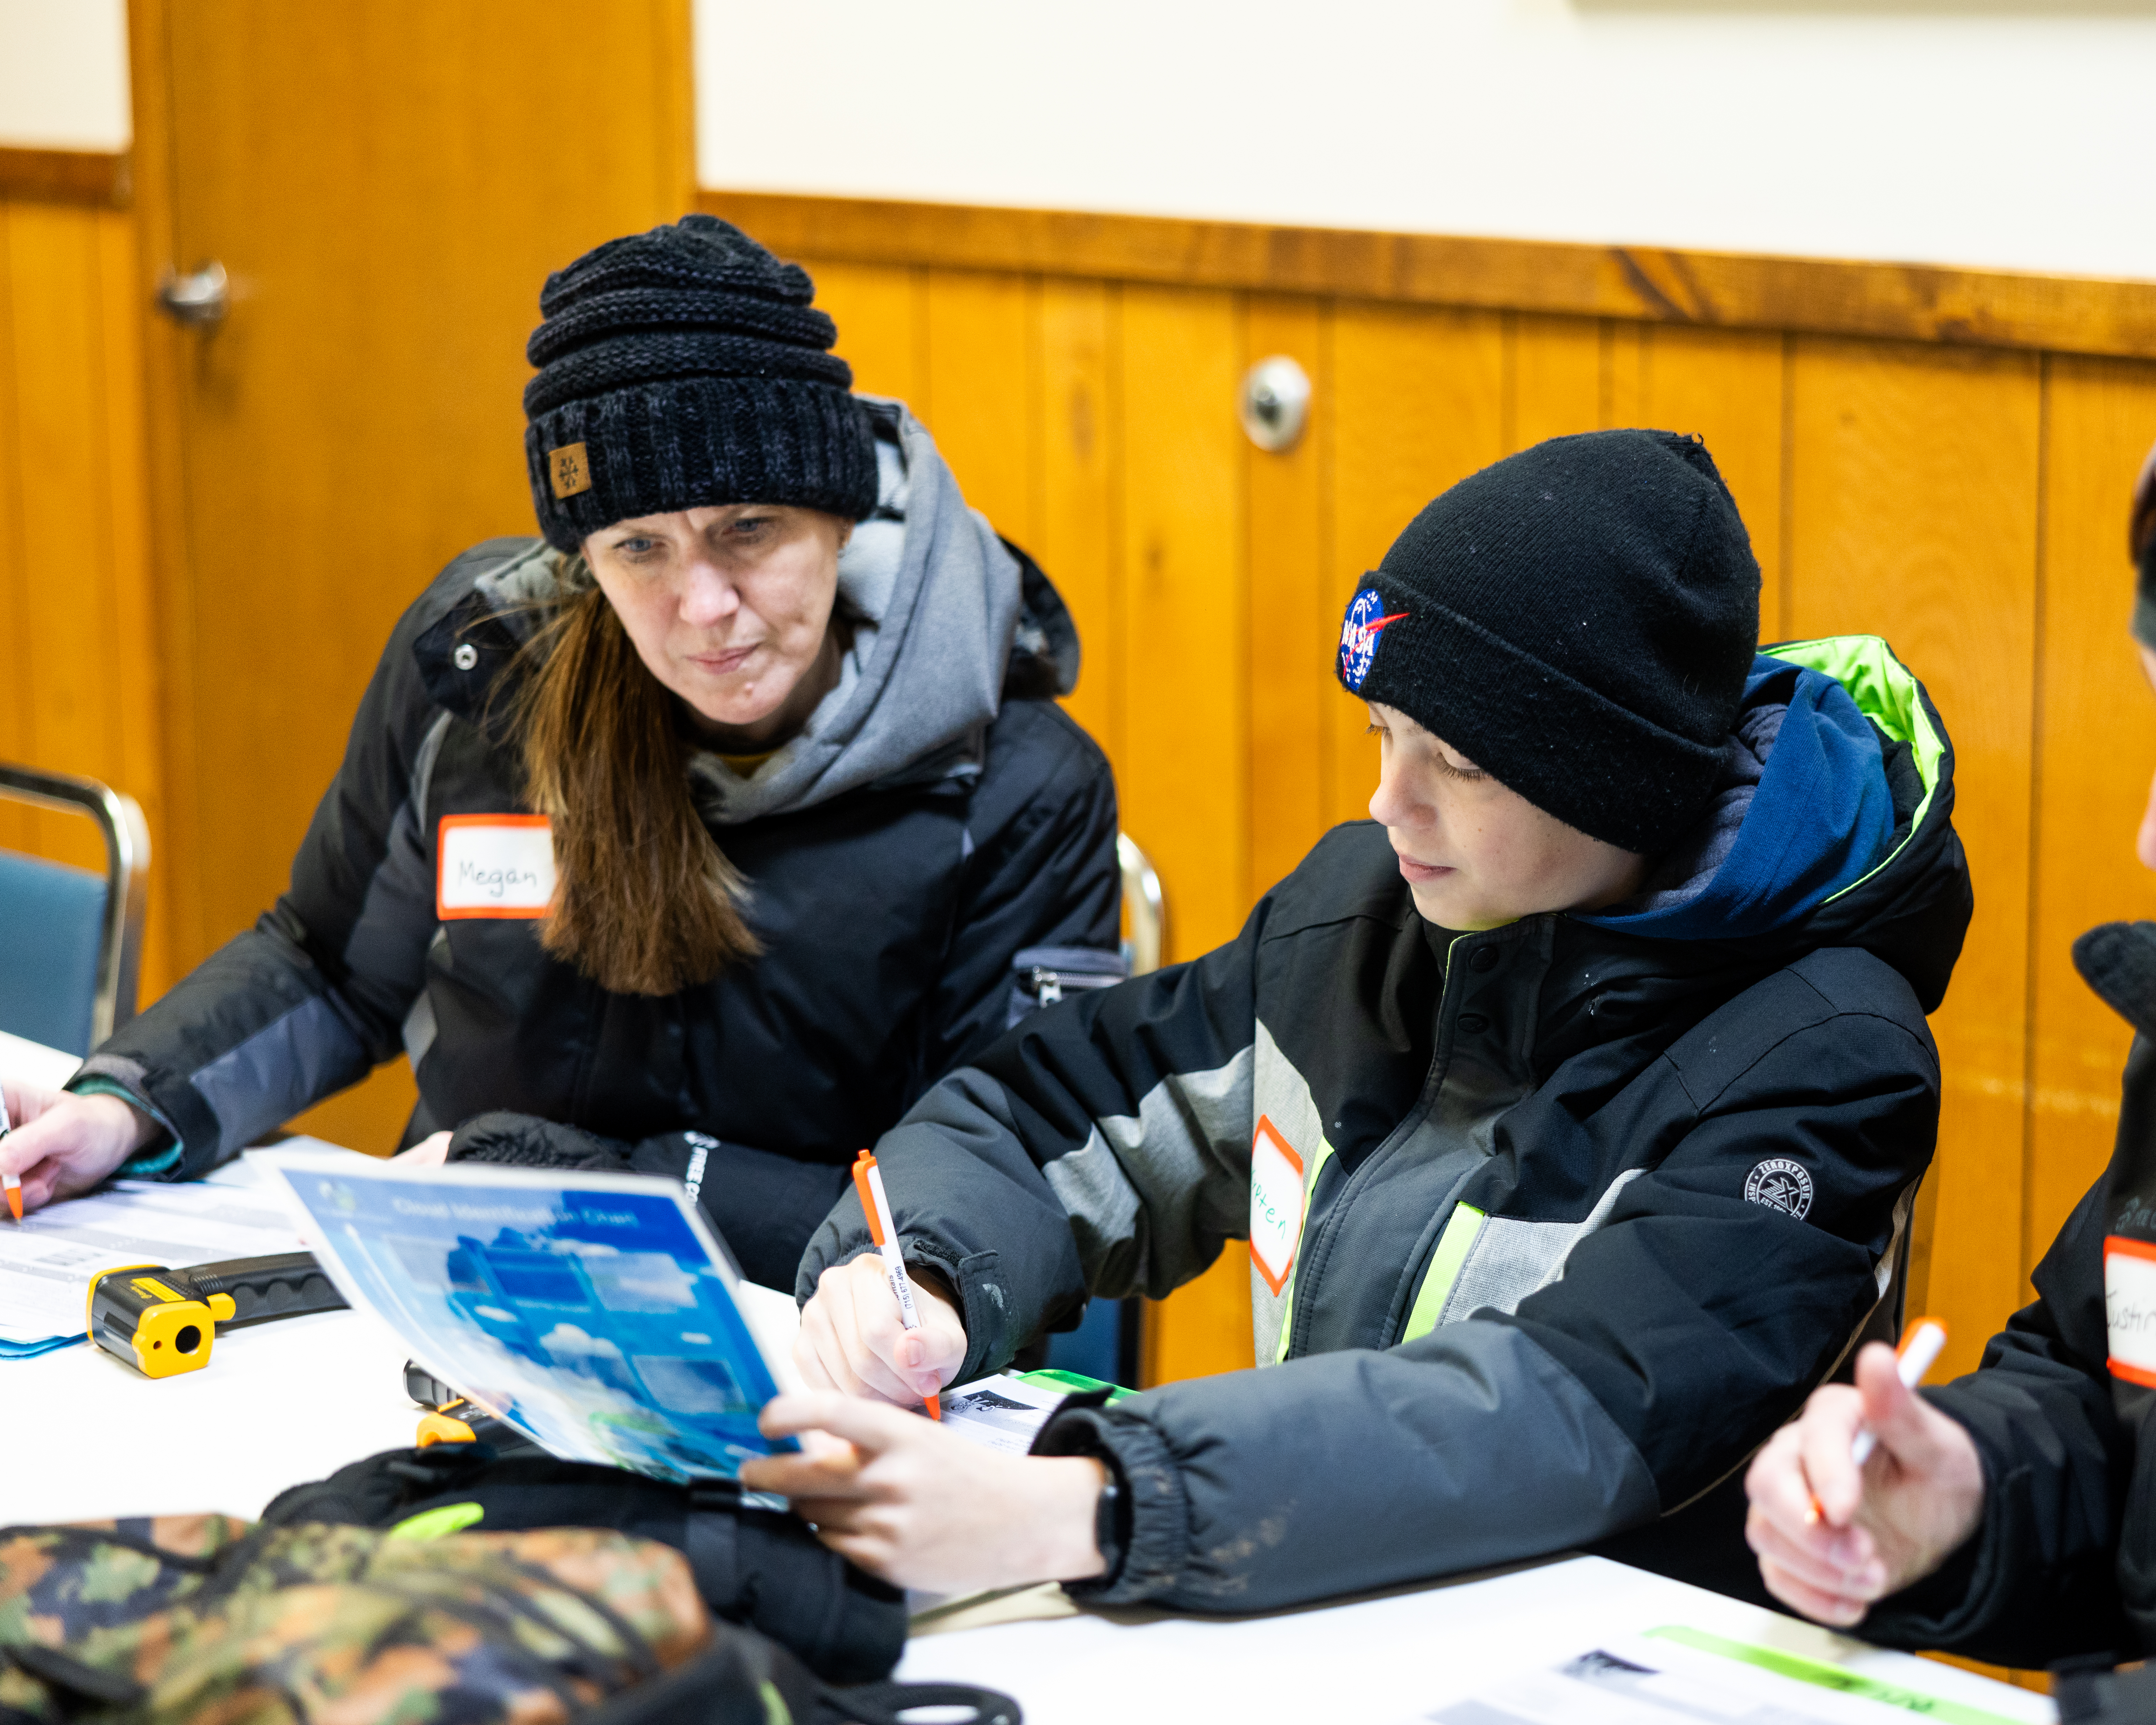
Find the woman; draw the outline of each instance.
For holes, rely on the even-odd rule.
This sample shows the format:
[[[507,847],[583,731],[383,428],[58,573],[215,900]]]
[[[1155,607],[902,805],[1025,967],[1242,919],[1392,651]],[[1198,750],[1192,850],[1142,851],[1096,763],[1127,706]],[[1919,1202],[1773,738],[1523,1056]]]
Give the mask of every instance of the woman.
[[[751,1276],[788,1285],[805,1240],[845,1181],[845,1161],[1009,1019],[1016,962],[1118,971],[1115,795],[1103,756],[1050,700],[1075,679],[1075,631],[1049,583],[968,510],[927,434],[899,404],[856,398],[808,275],[715,218],[698,217],[602,246],[548,280],[531,345],[526,448],[542,541],[489,541],[455,559],[400,621],[362,704],[346,752],[276,907],[95,1052],[61,1098],[14,1097],[30,1122],[0,1148],[33,1206],[112,1174],[194,1177],[403,1048],[421,1093],[405,1142],[506,1109],[460,1150],[558,1161],[565,1151],[536,1122],[608,1134],[614,1161],[689,1178]],[[575,1158],[609,1153],[578,1134]]]
[[[1768,1589],[1799,1612],[1888,1645],[1944,1648],[1977,1659],[2029,1667],[2071,1661],[2089,1668],[2076,1686],[2058,1690],[2062,1717],[2144,1720],[2156,1713],[2156,1667],[2109,1677],[2088,1674],[2118,1661],[2156,1661],[2156,926],[2146,921],[2101,925],[2076,942],[2072,957],[2085,981],[2137,1031],[2127,1065],[2114,1155],[2033,1273],[2037,1297],[1989,1342],[1978,1372],[1918,1396],[1901,1385],[1891,1353],[1875,1346],[1858,1358],[1855,1385],[1823,1388],[1762,1451],[1748,1472],[1748,1537]],[[2151,449],[2135,490],[2128,542],[2139,573],[2132,629],[2145,675],[2156,685],[2156,449]],[[2156,870],[2156,784],[2137,839],[2139,861]],[[1857,1466],[1851,1448],[1862,1425],[1876,1438],[1869,1461]]]

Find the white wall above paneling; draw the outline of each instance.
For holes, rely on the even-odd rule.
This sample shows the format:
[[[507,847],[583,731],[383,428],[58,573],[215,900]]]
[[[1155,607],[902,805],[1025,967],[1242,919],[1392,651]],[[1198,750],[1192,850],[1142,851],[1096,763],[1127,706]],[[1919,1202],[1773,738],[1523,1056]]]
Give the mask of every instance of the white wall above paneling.
[[[1981,266],[2156,279],[2156,0],[696,0],[700,179],[715,187]]]
[[[0,0],[0,146],[118,152],[129,147],[131,134],[125,0]]]

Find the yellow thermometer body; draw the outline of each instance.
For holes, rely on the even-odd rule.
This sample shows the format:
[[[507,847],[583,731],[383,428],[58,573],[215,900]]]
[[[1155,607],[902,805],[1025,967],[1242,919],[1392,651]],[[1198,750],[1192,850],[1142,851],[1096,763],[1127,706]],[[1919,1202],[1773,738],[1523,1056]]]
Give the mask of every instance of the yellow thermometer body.
[[[199,1368],[209,1362],[216,1324],[234,1318],[237,1307],[230,1293],[215,1292],[204,1298],[183,1291],[173,1272],[162,1266],[138,1265],[101,1271],[92,1279],[87,1295],[88,1336],[95,1344],[138,1367],[147,1377],[163,1378]]]

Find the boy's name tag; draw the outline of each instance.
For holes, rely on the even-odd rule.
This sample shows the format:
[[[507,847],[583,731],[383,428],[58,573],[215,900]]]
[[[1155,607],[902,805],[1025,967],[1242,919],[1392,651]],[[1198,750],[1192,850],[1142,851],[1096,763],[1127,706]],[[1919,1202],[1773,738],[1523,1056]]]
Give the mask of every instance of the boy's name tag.
[[[540,815],[470,814],[443,816],[439,824],[438,845],[437,913],[439,919],[495,918],[537,919],[547,914],[555,893],[555,864],[549,820]]]
[[[1261,1114],[1254,1136],[1251,1152],[1250,1244],[1253,1263],[1273,1294],[1279,1296],[1287,1282],[1297,1247],[1303,1214],[1304,1161],[1268,1118]]]
[[[2156,1388],[2156,1244],[2113,1235],[2105,1240],[2105,1291],[2109,1352],[2108,1369],[2113,1376],[2141,1385]]]

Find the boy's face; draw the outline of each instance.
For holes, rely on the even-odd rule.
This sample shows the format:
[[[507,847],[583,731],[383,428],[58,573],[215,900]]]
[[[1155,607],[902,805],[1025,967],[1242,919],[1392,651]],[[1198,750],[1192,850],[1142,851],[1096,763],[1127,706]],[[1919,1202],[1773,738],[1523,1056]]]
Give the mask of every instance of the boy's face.
[[[1397,709],[1373,701],[1370,724],[1381,740],[1381,781],[1369,803],[1371,816],[1384,826],[1421,916],[1443,927],[1463,932],[1495,927],[1541,912],[1601,908],[1632,895],[1644,880],[1647,860],[1578,831],[1526,800]]]

